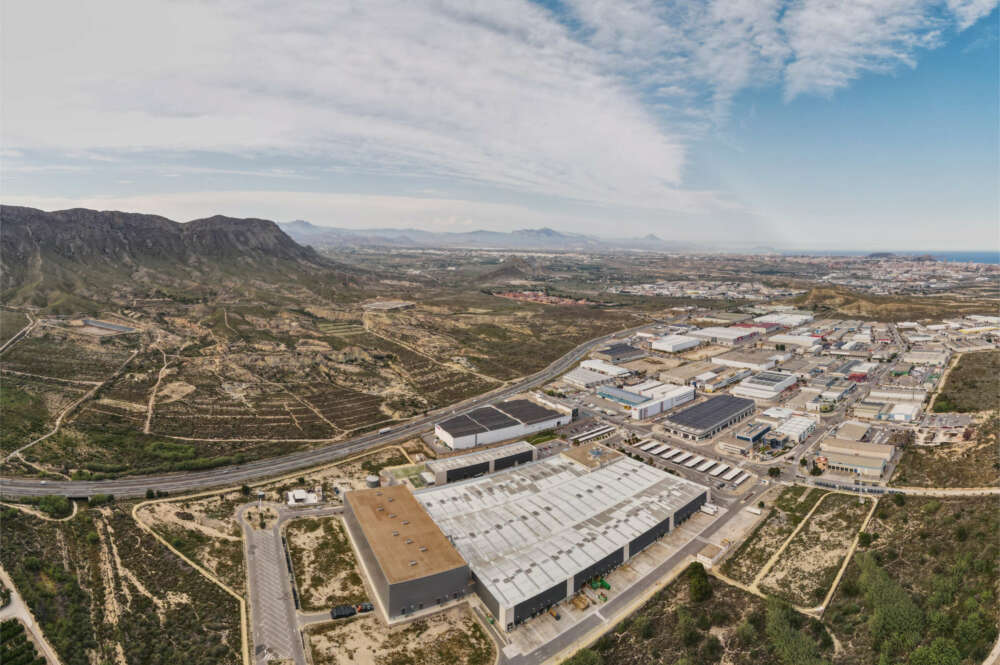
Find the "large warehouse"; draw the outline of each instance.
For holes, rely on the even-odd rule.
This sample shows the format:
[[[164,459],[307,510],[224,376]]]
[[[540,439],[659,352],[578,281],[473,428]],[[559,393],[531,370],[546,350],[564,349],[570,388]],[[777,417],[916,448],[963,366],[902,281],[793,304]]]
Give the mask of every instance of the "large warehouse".
[[[665,430],[674,435],[685,439],[700,440],[714,435],[727,427],[748,417],[754,413],[755,404],[752,400],[728,395],[719,395],[675,413],[661,423]]]
[[[382,610],[391,618],[411,613],[463,596],[471,590],[469,566],[405,485],[352,491],[344,494],[344,519],[353,541],[356,545]]]
[[[773,371],[765,371],[743,379],[737,386],[732,389],[732,394],[741,397],[765,400],[775,400],[785,391],[797,384],[798,380],[797,375]]]
[[[543,407],[528,400],[521,399],[504,402],[475,409],[465,414],[451,418],[435,425],[435,435],[451,449],[465,449],[526,436],[536,432],[568,424],[572,417],[567,413],[562,413]]]
[[[676,527],[709,500],[708,488],[634,460],[601,445],[573,448],[559,455],[474,480],[417,491],[416,497],[470,565],[476,591],[501,626],[507,630],[578,592],[591,579],[606,574]]]
[[[537,448],[525,440],[472,453],[433,460],[426,463],[426,467],[435,477],[435,484],[442,485],[490,473],[535,460],[537,456]]]

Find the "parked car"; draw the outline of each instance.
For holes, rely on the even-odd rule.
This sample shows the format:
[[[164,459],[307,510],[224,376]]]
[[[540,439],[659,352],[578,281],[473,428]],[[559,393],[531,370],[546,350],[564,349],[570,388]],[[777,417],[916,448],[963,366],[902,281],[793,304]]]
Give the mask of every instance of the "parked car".
[[[332,608],[331,613],[331,619],[337,619],[349,617],[354,615],[358,612],[355,607],[351,605],[340,605]]]
[[[357,605],[355,610],[359,613],[369,612],[374,609],[372,603],[368,602],[364,602]]]

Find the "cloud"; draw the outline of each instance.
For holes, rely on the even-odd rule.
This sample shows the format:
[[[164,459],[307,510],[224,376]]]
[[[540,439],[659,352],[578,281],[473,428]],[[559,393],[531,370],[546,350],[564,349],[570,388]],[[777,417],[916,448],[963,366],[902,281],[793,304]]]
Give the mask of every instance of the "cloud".
[[[113,0],[70,4],[41,0],[1,5],[5,30],[0,55],[4,102],[0,125],[7,155],[32,155],[36,162],[4,166],[12,174],[57,169],[74,155],[107,160],[139,170],[162,158],[165,176],[203,174],[300,179],[316,172],[378,178],[389,188],[411,177],[450,193],[488,188],[497,195],[696,214],[734,207],[724,192],[692,191],[685,178],[688,144],[726,122],[734,96],[750,88],[781,86],[786,98],[833,94],[861,76],[914,65],[921,50],[939,46],[950,31],[964,29],[993,10],[997,0],[708,0],[678,4],[645,0],[567,0],[555,10],[524,0],[307,1],[286,6],[264,1],[221,0],[217,3]],[[241,168],[205,166],[205,154],[233,156]],[[268,166],[242,168],[256,160]]]

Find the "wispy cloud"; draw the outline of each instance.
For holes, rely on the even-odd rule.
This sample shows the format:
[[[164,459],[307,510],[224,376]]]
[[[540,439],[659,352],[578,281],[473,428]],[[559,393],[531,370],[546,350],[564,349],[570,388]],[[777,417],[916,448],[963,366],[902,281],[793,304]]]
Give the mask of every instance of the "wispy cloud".
[[[866,73],[913,66],[920,51],[939,45],[950,31],[963,30],[995,8],[997,0],[713,0],[666,4],[649,0],[568,0],[558,11],[523,0],[503,2],[426,1],[301,2],[289,7],[266,1],[49,3],[43,1],[3,4],[2,68],[4,107],[1,123],[6,153],[49,154],[54,169],[70,154],[93,154],[127,163],[171,155],[160,172],[300,179],[300,163],[325,173],[435,179],[445,191],[472,184],[519,195],[670,211],[706,213],[736,205],[720,192],[691,191],[685,177],[689,141],[725,121],[734,96],[751,87],[782,86],[786,100],[803,95],[831,95]],[[227,169],[200,165],[205,151],[280,165],[275,168]]]

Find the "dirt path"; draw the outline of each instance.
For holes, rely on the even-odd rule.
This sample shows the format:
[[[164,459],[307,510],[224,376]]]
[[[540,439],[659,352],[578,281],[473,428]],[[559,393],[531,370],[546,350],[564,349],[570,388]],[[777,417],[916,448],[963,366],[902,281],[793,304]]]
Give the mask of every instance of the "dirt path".
[[[72,509],[70,515],[62,518],[54,518],[46,515],[42,512],[28,507],[22,504],[17,504],[0,502],[1,505],[19,510],[34,517],[48,521],[60,522],[61,521],[68,521],[75,517],[78,511],[78,506],[76,501],[71,501]]]
[[[454,366],[441,362],[412,347],[407,344],[379,333],[369,327],[366,320],[364,324],[366,332],[382,339],[403,347],[433,363],[441,367],[455,371],[461,371],[478,377],[491,383],[498,384],[505,383],[496,378],[475,371],[467,368]]]
[[[15,456],[21,456],[22,452],[38,443],[47,439],[56,434],[65,418],[82,403],[91,397],[104,385],[118,376],[124,369],[140,353],[141,349],[136,349],[128,359],[123,362],[121,366],[105,380],[95,385],[82,396],[65,408],[59,415],[52,430],[46,434],[28,443],[7,455],[3,461],[8,461]]]
[[[95,381],[77,380],[61,378],[25,372],[4,368],[2,373],[39,379],[52,382],[82,386],[99,386],[102,382]]]
[[[2,353],[18,341],[27,335],[36,325],[38,321],[32,317],[30,313],[26,312],[23,312],[28,319],[29,323],[16,333],[0,347],[0,353]]]
[[[768,560],[754,578],[750,586],[754,590],[759,592],[759,584],[774,565],[792,540],[802,530],[824,499],[833,493],[829,492],[822,495],[816,502],[810,510],[802,519],[793,531],[772,556]]]
[[[873,502],[872,506],[864,520],[860,526],[850,547],[845,555],[841,566],[826,595],[821,605],[814,609],[822,616],[832,599],[833,595],[841,580],[857,548],[861,533],[866,529],[872,518],[878,505],[878,497]]]
[[[12,618],[18,619],[25,627],[27,633],[49,665],[61,665],[58,655],[48,642],[30,610],[25,603],[4,568],[0,565],[0,578],[5,586],[11,590],[10,604],[0,610],[0,621]]]
[[[144,434],[149,434],[155,405],[155,399],[161,383],[166,374],[169,364],[165,351],[161,348],[160,349],[162,356],[163,364],[158,373],[157,380],[150,393],[147,408],[147,415],[143,430]]]

